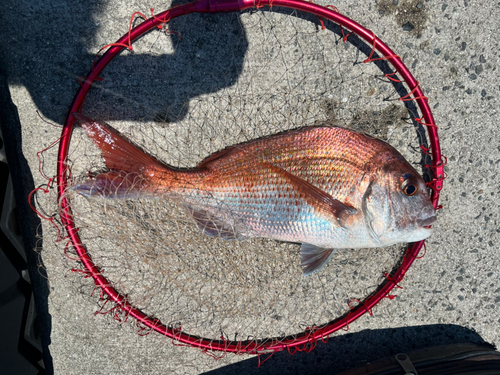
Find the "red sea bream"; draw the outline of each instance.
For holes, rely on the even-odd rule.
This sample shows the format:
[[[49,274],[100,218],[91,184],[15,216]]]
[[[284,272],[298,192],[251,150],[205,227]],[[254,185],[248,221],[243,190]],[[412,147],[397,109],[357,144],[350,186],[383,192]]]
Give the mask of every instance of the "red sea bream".
[[[322,268],[338,248],[370,248],[387,246],[403,242],[415,242],[426,238],[433,232],[429,227],[436,218],[424,181],[413,167],[391,145],[372,137],[339,127],[308,127],[236,145],[209,156],[194,169],[188,170],[175,169],[150,156],[123,138],[111,127],[76,113],[73,117],[100,149],[108,170],[73,187],[81,195],[129,199],[145,196],[161,196],[179,201],[205,234],[230,239],[261,237],[284,241],[302,243],[301,262],[304,274],[308,275]]]

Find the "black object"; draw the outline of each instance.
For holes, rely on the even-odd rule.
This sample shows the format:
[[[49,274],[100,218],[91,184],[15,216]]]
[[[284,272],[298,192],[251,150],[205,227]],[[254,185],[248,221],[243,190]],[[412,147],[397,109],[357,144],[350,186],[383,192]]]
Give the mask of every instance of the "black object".
[[[376,361],[361,367],[343,372],[337,375],[455,375],[479,375],[500,374],[500,353],[496,351],[492,345],[486,344],[454,344],[435,347],[414,351],[407,354],[402,353]]]
[[[6,143],[0,131],[0,374],[37,374],[41,375],[46,373],[44,366],[41,341],[39,335],[34,299],[24,242],[20,232],[16,212],[16,206],[13,187],[5,150]],[[0,125],[4,125],[5,113],[9,104],[4,100],[7,93],[3,91],[0,100],[1,111],[0,115]],[[6,85],[2,84],[0,90],[7,90]]]

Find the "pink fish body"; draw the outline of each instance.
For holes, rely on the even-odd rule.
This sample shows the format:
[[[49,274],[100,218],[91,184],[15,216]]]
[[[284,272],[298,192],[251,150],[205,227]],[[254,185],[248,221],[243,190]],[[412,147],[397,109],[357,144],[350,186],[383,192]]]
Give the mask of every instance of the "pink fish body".
[[[306,276],[322,268],[338,248],[366,248],[387,246],[402,242],[414,242],[427,238],[433,231],[427,227],[437,219],[424,182],[415,170],[392,146],[380,140],[347,129],[335,127],[308,127],[233,146],[210,156],[192,170],[177,170],[162,163],[122,138],[115,130],[80,114],[73,114],[78,123],[100,149],[108,170],[74,187],[82,195],[115,198],[133,198],[143,196],[162,196],[177,200],[184,206],[205,234],[228,239],[262,237],[285,241],[302,243],[301,265]]]

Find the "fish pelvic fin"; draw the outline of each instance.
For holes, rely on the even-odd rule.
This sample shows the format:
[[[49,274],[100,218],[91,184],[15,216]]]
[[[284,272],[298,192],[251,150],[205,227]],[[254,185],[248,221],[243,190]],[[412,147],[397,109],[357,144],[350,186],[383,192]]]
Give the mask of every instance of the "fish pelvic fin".
[[[146,153],[122,137],[115,129],[104,123],[100,123],[79,113],[71,113],[76,122],[86,133],[100,149],[105,163],[109,171],[98,175],[80,184],[76,185],[73,189],[85,196],[102,196],[116,198],[134,198],[145,195],[154,195],[160,181],[164,182],[172,179],[177,172]]]
[[[226,240],[235,240],[244,238],[244,236],[238,233],[235,227],[230,223],[225,222],[224,220],[214,215],[208,211],[199,208],[195,208],[187,203],[183,203],[182,205],[188,214],[193,218],[197,225],[205,235],[213,237],[219,237]]]
[[[336,251],[336,249],[327,249],[318,247],[314,245],[303,243],[301,247],[301,265],[303,272],[304,276],[308,276],[322,269],[328,262]]]
[[[281,168],[270,163],[265,162],[265,164],[275,172],[280,174],[291,182],[295,189],[300,192],[304,200],[317,211],[327,217],[334,224],[342,228],[346,228],[348,225],[348,220],[350,216],[356,214],[357,210],[353,207],[346,204],[334,198],[326,192],[313,185],[307,181]]]

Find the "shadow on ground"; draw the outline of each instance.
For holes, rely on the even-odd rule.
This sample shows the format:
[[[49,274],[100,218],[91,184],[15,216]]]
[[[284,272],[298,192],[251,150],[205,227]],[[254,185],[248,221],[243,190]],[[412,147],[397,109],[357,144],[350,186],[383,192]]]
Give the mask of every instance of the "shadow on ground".
[[[58,0],[36,3],[28,1],[24,4],[8,0],[0,17],[0,32],[2,36],[0,43],[0,69],[6,73],[10,85],[22,85],[28,90],[32,99],[43,116],[52,122],[63,123],[74,96],[79,86],[77,80],[88,74],[95,56],[90,50],[97,35],[112,44],[120,33],[104,29],[96,21],[96,16],[109,13],[106,0],[82,2],[65,2]],[[105,82],[111,81],[114,99],[126,98],[131,102],[144,106],[149,115],[156,112],[161,116],[177,104],[204,93],[213,92],[232,84],[241,71],[245,52],[248,45],[245,32],[239,22],[237,14],[231,17],[222,14],[208,15],[193,14],[173,19],[169,24],[169,28],[177,33],[164,36],[171,39],[174,50],[172,54],[152,55],[118,55],[103,73]],[[120,101],[107,103],[107,112],[101,114],[104,121],[115,120],[139,120],[141,115],[136,113],[137,118],[130,118],[130,114],[123,110],[124,106]],[[229,62],[233,68],[229,71],[219,68]],[[158,72],[158,75],[141,74],[141,70]],[[127,30],[129,22],[123,21],[123,35]],[[184,81],[185,85],[171,84],[180,80]],[[28,24],[19,20],[38,20]],[[146,7],[130,11],[145,11]],[[134,25],[141,23],[140,18]],[[173,6],[181,2],[174,1]],[[134,62],[138,58],[141,64]],[[210,76],[210,81],[204,78]]]
[[[29,268],[37,310],[36,329],[40,336],[43,348],[46,373],[53,373],[52,359],[49,352],[51,325],[51,318],[48,307],[49,288],[47,277],[40,275],[39,269],[43,269],[43,250],[37,255],[32,249],[41,248],[41,243],[36,241],[36,235],[43,235],[39,230],[40,220],[30,208],[27,197],[35,187],[33,177],[23,152],[22,126],[16,106],[11,99],[8,86],[23,86],[29,93],[42,117],[59,124],[64,123],[68,109],[79,87],[78,78],[87,75],[95,56],[89,52],[90,44],[100,30],[94,16],[105,12],[107,1],[97,0],[82,2],[70,2],[55,0],[40,2],[7,0],[2,6],[0,17],[0,82],[0,119],[17,202],[17,212],[28,255]],[[114,98],[126,98],[141,105],[142,101],[148,101],[144,105],[148,112],[165,120],[173,109],[190,98],[204,93],[216,91],[234,82],[241,71],[247,44],[246,36],[236,16],[219,20],[222,15],[192,15],[191,22],[172,20],[169,26],[191,42],[181,44],[171,41],[175,45],[181,46],[172,55],[142,56],[142,69],[154,69],[159,72],[166,72],[174,78],[182,73],[186,83],[179,92],[179,86],[166,84],[166,78],[158,80],[148,75],[136,85],[131,84],[140,72],[135,71],[133,60],[139,56],[126,57],[118,56],[112,64],[117,66],[106,70],[110,75],[119,74],[118,84],[113,86]],[[124,111],[113,108],[113,103],[109,103],[106,112],[99,115],[101,120],[137,120]],[[233,68],[229,72],[215,68],[229,59]],[[233,44],[236,39],[238,48],[227,49],[227,44]],[[104,35],[104,39],[113,42],[116,37]],[[203,77],[210,75],[211,84],[207,84]],[[123,29],[125,33],[129,24],[124,24]],[[174,34],[166,37],[179,38]],[[33,154],[40,150],[32,149]]]
[[[326,343],[318,342],[317,346],[309,353],[297,352],[292,356],[287,351],[275,353],[258,368],[258,357],[253,358],[209,372],[204,373],[204,375],[224,375],[244,373],[248,375],[255,374],[259,375],[285,373],[289,375],[296,374],[336,374],[382,358],[421,349],[450,344],[465,343],[484,344],[484,340],[475,332],[459,325],[434,325],[375,330],[366,330],[356,333],[333,337]],[[260,360],[266,359],[265,354]]]

